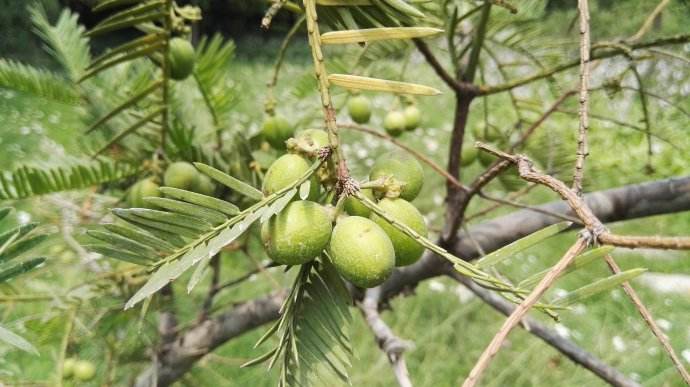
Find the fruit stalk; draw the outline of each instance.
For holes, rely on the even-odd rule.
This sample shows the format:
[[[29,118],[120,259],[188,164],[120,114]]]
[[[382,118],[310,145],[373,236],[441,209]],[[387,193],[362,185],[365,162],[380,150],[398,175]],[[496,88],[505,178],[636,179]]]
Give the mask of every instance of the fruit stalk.
[[[166,0],[165,5],[165,9],[164,28],[167,32],[167,37],[164,44],[165,55],[163,55],[162,68],[163,81],[162,88],[162,98],[164,107],[161,112],[161,121],[162,123],[160,141],[160,149],[164,152],[167,127],[169,127],[169,91],[170,69],[171,64],[169,56],[170,52],[170,43],[172,27],[172,8],[173,0]]]
[[[324,62],[324,58],[321,46],[321,36],[319,31],[315,0],[303,0],[305,11],[309,42],[313,59],[315,74],[317,78],[324,116],[329,139],[329,145],[333,150],[334,161],[337,165],[336,170],[336,180],[337,178],[336,190],[340,193],[345,186],[345,183],[351,179],[345,158],[339,145],[338,128],[336,121],[336,113],[332,103],[329,89],[328,76]]]

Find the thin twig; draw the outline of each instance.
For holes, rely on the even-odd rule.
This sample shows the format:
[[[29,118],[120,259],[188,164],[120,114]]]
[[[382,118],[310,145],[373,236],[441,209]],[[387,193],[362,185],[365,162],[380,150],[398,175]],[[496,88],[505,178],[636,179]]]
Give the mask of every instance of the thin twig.
[[[570,189],[561,181],[553,177],[540,172],[536,169],[528,158],[522,155],[512,155],[478,142],[477,147],[513,163],[517,165],[520,177],[528,181],[544,185],[561,196],[579,219],[586,229],[590,232],[597,242],[620,247],[638,248],[642,247],[662,249],[685,250],[690,250],[690,238],[686,237],[642,236],[624,236],[614,234],[608,231],[580,196]]]
[[[400,387],[412,387],[412,385],[403,355],[404,351],[411,347],[411,343],[397,337],[394,333],[382,319],[379,313],[379,302],[381,298],[381,288],[378,287],[367,290],[363,299],[359,306],[374,336],[379,347],[385,354],[393,369],[397,381]]]
[[[657,338],[664,349],[666,351],[675,367],[686,384],[690,385],[690,376],[672,347],[666,335],[661,330],[651,314],[630,284],[627,281],[622,284],[624,290],[652,332]],[[604,258],[611,271],[615,274],[621,273],[621,269],[610,254],[607,254]]]
[[[496,203],[489,206],[470,215],[465,217],[465,222],[468,222],[479,217],[487,214],[503,206],[503,203]],[[529,192],[537,186],[537,185],[533,183],[529,183],[528,185],[521,189],[515,192],[511,192],[507,195],[506,199],[511,200],[523,196]]]
[[[589,242],[587,238],[580,237],[568,250],[555,266],[549,271],[524,301],[519,304],[504,323],[480,357],[462,386],[465,387],[472,387],[476,385],[483,372],[500,349],[503,343],[512,329],[518,324],[531,308],[549,288],[571,262],[578,255],[588,246]]]
[[[579,122],[577,148],[572,187],[576,194],[581,197],[583,188],[582,183],[584,175],[585,160],[588,155],[588,151],[587,134],[589,126],[588,107],[588,101],[590,54],[590,36],[589,15],[588,0],[578,0],[578,5],[580,24],[580,79],[579,102],[580,106],[579,111]]]
[[[670,2],[670,0],[661,0],[659,4],[655,8],[647,17],[642,25],[638,31],[632,36],[626,40],[629,43],[634,43],[640,40],[651,28],[655,20]]]
[[[276,0],[269,8],[262,19],[261,24],[261,28],[267,31],[270,27],[272,20],[278,13],[288,0]]]
[[[618,370],[606,364],[594,355],[550,329],[535,320],[525,317],[521,324],[527,332],[541,339],[546,343],[551,346],[607,383],[617,387],[639,387],[639,384],[633,381],[628,378]],[[507,316],[511,314],[515,309],[514,305],[494,293],[479,286],[474,282],[454,271],[448,270],[447,275],[462,284],[473,293],[481,300],[499,312]]]
[[[546,210],[517,202],[511,200],[494,197],[487,194],[482,191],[479,191],[479,196],[487,200],[517,208],[520,208],[535,212],[540,213],[551,216],[556,218],[575,223],[580,223],[579,219],[566,215],[551,211]]]
[[[210,314],[213,301],[215,297],[218,292],[218,286],[220,278],[220,254],[214,255],[209,263],[209,268],[210,266],[212,272],[211,281],[206,297],[203,303],[198,317],[197,322],[201,322],[207,319]]]

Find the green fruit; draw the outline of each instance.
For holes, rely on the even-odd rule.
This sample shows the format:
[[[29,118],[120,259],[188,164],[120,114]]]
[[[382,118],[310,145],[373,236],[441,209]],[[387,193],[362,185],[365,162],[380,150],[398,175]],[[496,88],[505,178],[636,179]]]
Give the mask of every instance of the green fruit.
[[[318,129],[307,129],[299,132],[295,135],[295,139],[305,151],[310,152],[315,152],[324,147],[329,146],[329,139],[328,134],[326,131]]]
[[[290,265],[297,265],[305,263],[317,257],[327,245],[332,232],[331,220],[327,211],[318,203],[302,200],[289,203],[285,209],[262,226],[261,235],[267,253],[276,263]]]
[[[367,288],[379,285],[385,281],[391,274],[395,264],[395,253],[392,243],[384,231],[375,223],[369,219],[357,216],[340,218],[333,230],[329,247],[330,254],[334,265],[340,274],[356,286]]]
[[[75,378],[81,381],[86,381],[90,380],[94,377],[96,373],[96,369],[94,364],[89,361],[80,360],[75,362],[74,367],[73,373]]]
[[[498,180],[505,189],[509,191],[514,191],[518,190],[524,186],[525,182],[519,175],[518,171],[515,167],[511,167],[511,168],[505,171],[498,176]]]
[[[161,195],[158,189],[159,185],[155,183],[150,178],[141,180],[136,183],[131,187],[127,197],[127,200],[130,206],[130,207],[143,208],[148,208],[152,207],[143,199],[146,197],[160,197]]]
[[[76,364],[76,359],[72,358],[68,358],[64,360],[62,374],[63,378],[69,378],[74,374],[75,362]]]
[[[195,52],[191,43],[184,39],[176,37],[170,40],[169,45],[169,53],[170,75],[171,78],[177,80],[182,80],[188,77],[193,72],[195,57]]]
[[[487,129],[484,125],[477,125],[472,128],[472,133],[475,138],[480,139],[485,142],[496,142],[502,140],[503,136],[501,132],[496,128],[489,125]]]
[[[165,185],[171,187],[186,190],[192,190],[196,185],[200,174],[192,164],[187,162],[174,162],[166,169],[163,180]]]
[[[265,175],[262,190],[265,195],[270,195],[288,186],[297,180],[308,171],[310,167],[309,163],[302,157],[294,154],[286,154],[277,159],[269,168]],[[314,200],[318,197],[319,190],[319,186],[315,179],[311,178],[310,193],[308,198]]]
[[[418,161],[414,158],[405,153],[396,152],[392,152],[383,155],[377,159],[370,172],[369,179],[372,181],[385,177],[391,177],[401,186],[400,197],[409,201],[413,200],[419,193],[422,187],[424,180],[424,173],[422,168]]]
[[[371,214],[371,210],[363,204],[361,202],[359,199],[353,196],[350,196],[345,199],[344,208],[346,212],[350,215],[356,216],[367,217]],[[372,201],[375,201],[373,193],[370,189],[363,190],[360,191],[364,196],[368,198]]]
[[[399,111],[390,111],[384,119],[383,126],[387,133],[394,137],[399,135],[405,130],[406,126],[406,118],[404,113]]]
[[[416,262],[421,256],[424,250],[423,246],[376,214],[372,213],[370,218],[384,230],[392,242],[395,251],[396,261],[396,266],[405,266]],[[414,205],[402,199],[394,199],[384,198],[377,204],[387,215],[405,225],[424,237],[428,235],[427,227],[424,218]]]
[[[479,161],[482,166],[487,167],[494,163],[497,159],[495,156],[485,151],[479,151],[477,155]]]
[[[359,124],[363,124],[369,122],[371,115],[371,109],[370,102],[368,98],[360,95],[360,96],[351,97],[348,102],[347,106],[348,110],[350,116],[353,121]]]
[[[468,166],[475,162],[478,156],[479,150],[475,147],[473,145],[469,145],[463,148],[465,149],[462,152],[461,162],[461,166],[467,167]]]
[[[290,123],[286,119],[281,116],[269,116],[264,122],[262,129],[262,133],[266,141],[275,149],[279,150],[283,150],[287,147],[285,143],[294,133],[294,129]]]
[[[215,191],[216,187],[211,178],[203,174],[199,173],[196,183],[193,189],[194,192],[208,196],[214,196]]]
[[[405,129],[409,131],[416,129],[419,125],[421,121],[421,113],[419,109],[418,109],[416,105],[410,105],[404,110],[405,122]]]

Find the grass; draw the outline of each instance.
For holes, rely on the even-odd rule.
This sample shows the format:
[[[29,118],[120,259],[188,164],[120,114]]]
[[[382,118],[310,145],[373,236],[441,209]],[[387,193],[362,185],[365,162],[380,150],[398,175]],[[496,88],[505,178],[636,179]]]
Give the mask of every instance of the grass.
[[[436,279],[420,284],[413,296],[395,298],[383,316],[398,335],[415,343],[405,356],[415,386],[458,386],[505,318],[447,279]],[[49,251],[51,262],[16,285],[16,291],[45,294],[69,292],[69,297],[81,300],[67,354],[97,361],[99,378],[83,386],[96,386],[104,380],[108,356],[115,355],[126,361],[113,371],[114,385],[123,386],[150,360],[144,348],[155,340],[155,314],[148,313],[139,330],[139,309],[122,313],[122,301],[139,286],[125,276],[102,289],[92,284],[97,274],[83,270],[74,254],[56,237]],[[563,314],[556,330],[646,386],[682,386],[670,362],[620,289],[599,295]],[[75,152],[75,139],[82,127],[77,113],[3,90],[0,95],[0,163],[4,171],[24,162],[43,162],[57,154]],[[40,303],[3,304],[0,320],[31,340],[42,352],[39,358],[0,347],[0,382],[10,385],[21,382],[52,383],[65,325],[66,307],[55,301]],[[643,134],[592,122],[592,156],[588,165],[588,191],[689,172],[686,160],[662,142],[655,157],[656,173],[650,176],[644,173],[645,146]],[[600,386],[602,382],[523,330],[516,330],[482,379],[485,386]],[[227,343],[201,361],[180,383],[188,386],[240,385],[275,386],[277,373],[261,366],[242,370],[239,365],[268,349],[274,340],[255,350],[252,345],[264,331],[265,326]],[[423,127],[414,134],[404,134],[401,140],[444,164],[452,114],[451,95],[425,66],[417,66],[404,78],[446,90],[443,97],[416,100],[425,114]],[[311,76],[309,62],[304,60],[305,45],[293,46],[277,89],[278,110],[303,128],[321,126],[317,94],[310,88]],[[230,68],[242,98],[233,117],[234,127],[253,135],[260,130],[266,81],[273,59],[267,55],[257,59],[241,54]],[[690,299],[685,295],[659,293],[637,282],[632,282],[677,349],[690,363]],[[389,386],[396,383],[384,355],[378,350],[358,311],[353,308],[354,324],[352,331],[355,356],[352,373],[354,386]],[[505,262],[498,269],[517,281],[556,262],[575,236],[564,233]],[[658,273],[688,273],[688,253],[656,253],[621,250],[613,253],[623,268],[643,267]],[[394,148],[390,145],[355,132],[343,132],[344,148],[356,177],[364,179],[375,156]],[[290,277],[274,269],[219,295],[214,306],[216,311],[290,283]],[[689,212],[619,223],[612,227],[620,233],[653,233],[686,234],[690,227]],[[415,202],[435,230],[442,226],[442,179],[425,167],[427,179],[421,195]],[[474,102],[469,128],[482,124],[484,103],[488,103],[492,125],[506,129],[516,120],[507,96],[502,95]],[[672,110],[656,107],[653,113],[660,132],[672,135],[674,144],[688,151],[688,138],[676,127],[688,121]],[[181,321],[192,321],[208,283],[202,283],[187,297],[184,278],[176,283],[177,305]],[[238,253],[224,255],[223,279],[235,278],[255,266],[255,260],[265,259],[256,240],[250,258]],[[608,273],[602,261],[560,280],[551,294],[574,289]],[[577,118],[558,114],[540,130],[570,146]],[[379,127],[385,112],[401,103],[391,96],[371,94],[375,110],[371,127]],[[45,199],[17,203],[51,225],[57,221]],[[379,61],[371,69],[373,75],[399,74],[396,61]],[[632,121],[638,119],[630,105],[636,102],[634,94],[626,94],[624,108],[612,113]],[[614,103],[602,94],[594,94],[592,104],[599,113],[611,113]],[[552,193],[539,188],[529,200],[534,203],[556,199]],[[481,170],[477,164],[462,172],[466,182]],[[337,107],[343,106],[348,96],[340,89],[334,95]],[[501,196],[505,192],[494,182],[487,189]],[[570,172],[569,163],[559,169],[566,178]],[[473,203],[470,213],[487,204]],[[527,148],[527,154],[537,155],[537,148]],[[566,107],[576,109],[574,98]],[[512,211],[504,208],[491,216]],[[123,268],[113,261],[104,264]],[[339,120],[348,120],[340,111]]]

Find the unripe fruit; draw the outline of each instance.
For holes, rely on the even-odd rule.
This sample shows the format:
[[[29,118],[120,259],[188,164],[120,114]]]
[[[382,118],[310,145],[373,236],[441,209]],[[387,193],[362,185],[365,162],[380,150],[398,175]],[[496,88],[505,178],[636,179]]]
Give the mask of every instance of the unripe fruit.
[[[496,128],[492,126],[485,127],[484,125],[477,125],[472,128],[472,134],[476,139],[480,139],[485,142],[496,142],[502,140],[503,136],[500,131]]]
[[[74,369],[76,361],[74,358],[68,358],[64,360],[62,374],[63,378],[70,378],[74,373]]]
[[[419,109],[418,109],[416,105],[411,105],[406,107],[404,111],[405,121],[405,129],[409,131],[416,129],[419,125],[421,121],[421,113]]]
[[[91,361],[80,360],[75,362],[74,366],[74,370],[73,370],[75,378],[81,381],[87,381],[92,379],[96,375],[96,370],[95,366]]]
[[[412,238],[396,228],[381,217],[374,213],[372,213],[370,218],[384,230],[392,242],[394,248],[396,259],[396,266],[405,266],[416,262],[421,256],[425,248]],[[417,233],[424,237],[428,236],[428,230],[424,218],[414,205],[402,199],[394,199],[384,198],[377,205],[389,216],[395,220],[409,227]]]
[[[314,202],[300,200],[288,204],[284,210],[262,225],[261,236],[267,253],[276,263],[290,265],[298,265],[310,261],[320,254],[327,245],[332,232],[331,220],[327,211],[320,205]]]
[[[303,147],[305,151],[310,152],[315,152],[324,147],[329,146],[329,141],[328,134],[326,131],[318,129],[308,129],[297,132],[295,136],[295,139],[299,145]]]
[[[422,187],[424,180],[424,173],[422,167],[416,159],[404,153],[391,152],[383,155],[377,159],[370,172],[369,179],[373,181],[383,177],[391,177],[401,186],[400,197],[409,201],[413,200],[419,193]]]
[[[392,136],[398,136],[405,130],[406,126],[406,122],[405,113],[398,111],[390,111],[384,119],[383,125],[386,132]]]
[[[195,57],[195,52],[191,43],[185,39],[175,37],[170,40],[169,54],[170,74],[171,79],[182,80],[188,77],[193,72]]]
[[[487,167],[494,163],[497,159],[495,156],[485,151],[479,151],[477,155],[479,161],[482,166]]]
[[[472,145],[467,145],[469,146],[465,146],[462,152],[461,162],[461,166],[467,167],[468,166],[475,162],[478,156],[479,150],[475,147]]]
[[[360,96],[351,97],[349,100],[347,105],[349,114],[352,120],[357,123],[362,124],[369,122],[371,115],[371,111],[370,102],[368,98],[360,95]]]
[[[514,167],[512,167],[502,173],[498,176],[498,180],[505,189],[509,191],[514,191],[519,190],[523,185],[524,187],[525,182],[519,175],[518,170]]]
[[[193,189],[194,192],[208,196],[213,196],[215,192],[216,187],[211,178],[200,173],[199,172],[196,183]]]
[[[171,187],[186,190],[192,190],[197,184],[199,173],[191,163],[181,161],[172,163],[165,171],[163,180],[165,185]]]
[[[148,208],[151,206],[143,199],[146,197],[160,197],[161,193],[158,191],[159,185],[155,183],[150,179],[144,179],[137,182],[131,187],[127,197],[127,200],[130,207],[143,208]]]
[[[294,154],[286,154],[277,159],[269,168],[265,175],[262,190],[265,195],[270,195],[288,186],[300,178],[303,174],[307,172],[310,167],[309,163],[302,157]],[[318,197],[319,188],[318,183],[312,178],[311,182],[309,198],[314,200]]]
[[[395,254],[392,243],[384,231],[375,223],[369,219],[357,216],[352,216],[339,219],[334,228],[329,247],[330,254],[333,264],[341,275],[355,285],[364,288],[374,287],[381,284],[390,276],[395,264]]]
[[[287,147],[285,143],[294,133],[294,129],[290,123],[286,119],[281,116],[270,116],[263,122],[262,133],[265,139],[274,149],[283,150]]]
[[[371,210],[363,204],[361,202],[359,199],[353,196],[348,196],[345,200],[344,207],[345,211],[350,215],[356,216],[367,217],[371,214]],[[364,196],[368,198],[372,201],[375,201],[373,193],[370,189],[364,189],[360,191]]]

